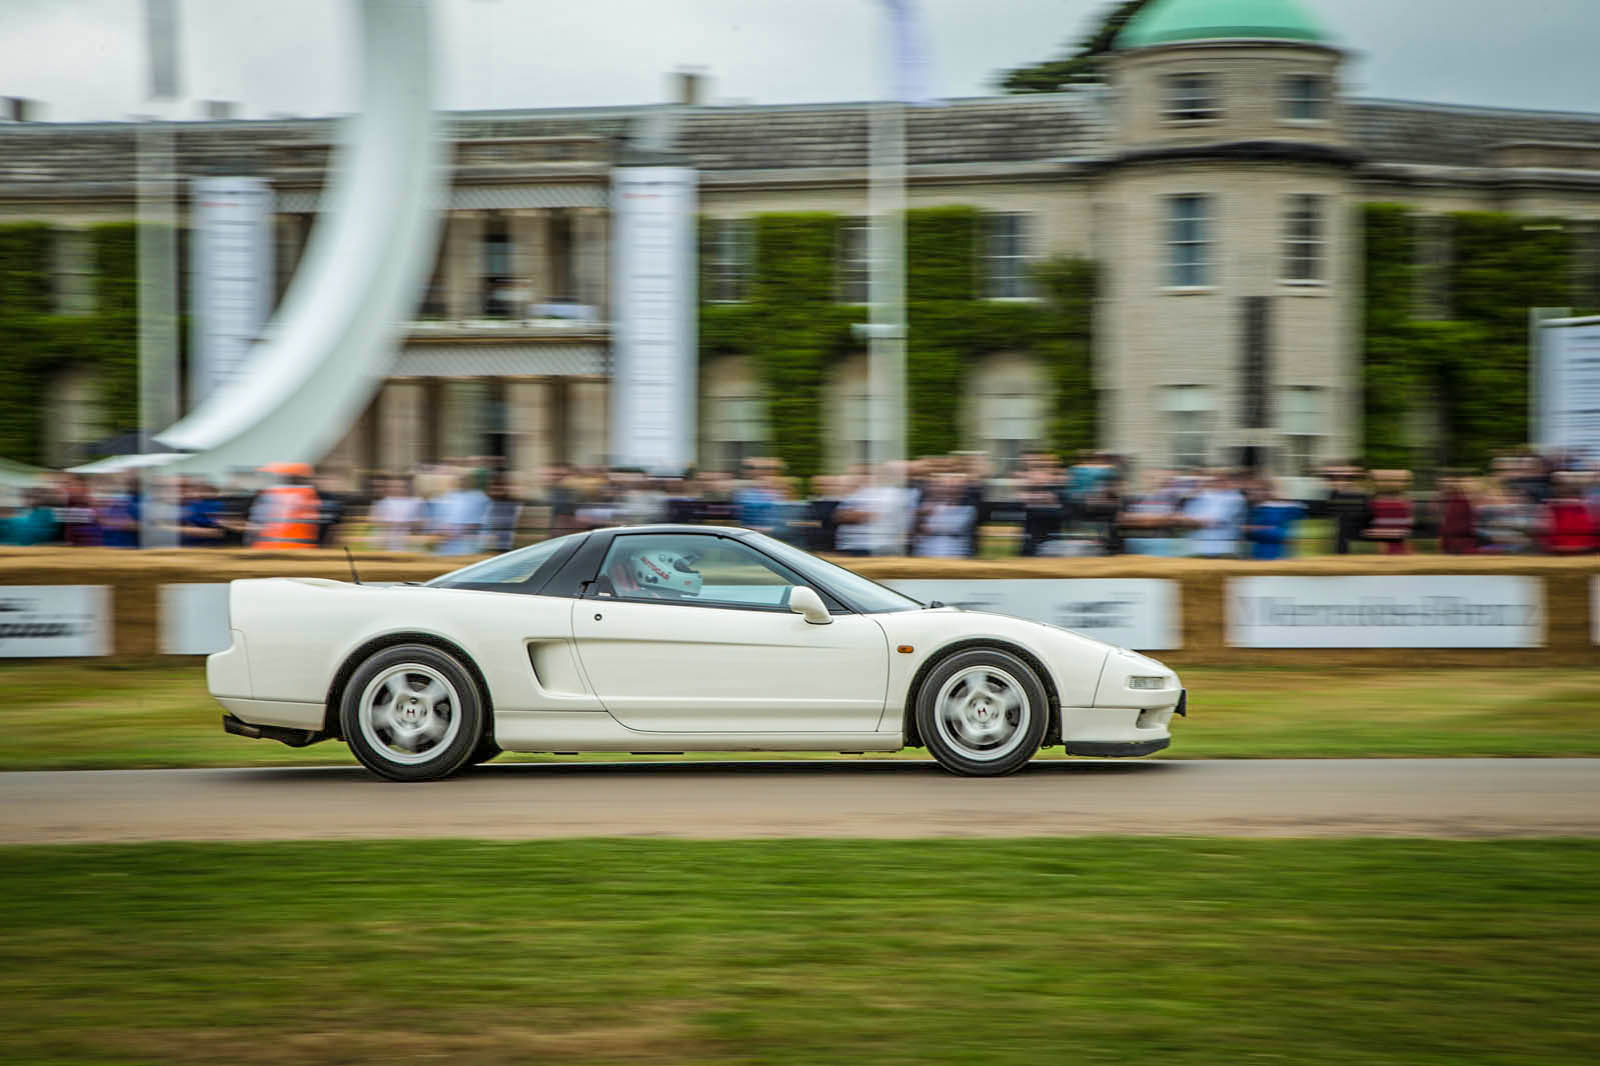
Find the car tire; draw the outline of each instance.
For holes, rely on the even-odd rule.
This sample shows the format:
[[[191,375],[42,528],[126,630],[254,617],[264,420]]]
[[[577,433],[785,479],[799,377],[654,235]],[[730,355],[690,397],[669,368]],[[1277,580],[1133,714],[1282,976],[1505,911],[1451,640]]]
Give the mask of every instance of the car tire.
[[[1034,669],[1017,656],[997,648],[976,648],[956,653],[938,663],[924,679],[917,693],[915,713],[920,738],[934,757],[947,771],[964,776],[1001,776],[1017,772],[1040,748],[1048,722],[1049,708],[1044,686]]]
[[[405,644],[382,649],[365,660],[352,675],[344,691],[339,712],[343,734],[356,759],[375,774],[394,781],[429,781],[447,777],[467,764],[485,738],[483,703],[477,684],[458,658],[430,645]]]

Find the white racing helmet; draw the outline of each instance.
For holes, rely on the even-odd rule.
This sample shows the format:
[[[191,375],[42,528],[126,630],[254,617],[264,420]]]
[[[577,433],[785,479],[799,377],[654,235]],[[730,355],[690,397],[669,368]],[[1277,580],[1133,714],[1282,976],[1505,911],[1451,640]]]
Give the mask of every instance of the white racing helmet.
[[[692,597],[700,595],[703,584],[702,576],[691,565],[685,557],[667,550],[651,550],[638,553],[632,560],[632,573],[642,589],[674,595]]]

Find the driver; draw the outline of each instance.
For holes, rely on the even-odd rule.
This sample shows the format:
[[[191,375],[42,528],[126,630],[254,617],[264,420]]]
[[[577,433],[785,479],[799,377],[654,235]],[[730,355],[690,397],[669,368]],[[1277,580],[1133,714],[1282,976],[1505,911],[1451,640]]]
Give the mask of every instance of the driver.
[[[664,549],[645,549],[621,552],[606,570],[618,596],[668,598],[698,597],[703,585],[703,578],[683,555]]]

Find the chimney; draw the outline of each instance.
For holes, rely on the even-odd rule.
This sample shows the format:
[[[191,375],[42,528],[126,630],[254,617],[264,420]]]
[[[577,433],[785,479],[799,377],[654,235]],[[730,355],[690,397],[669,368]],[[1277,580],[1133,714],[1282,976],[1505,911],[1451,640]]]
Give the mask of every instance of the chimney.
[[[672,102],[681,106],[694,107],[703,106],[706,102],[710,79],[703,68],[684,67],[679,69],[669,76],[670,94]]]
[[[203,115],[206,120],[217,121],[223,121],[230,120],[236,117],[237,105],[235,101],[219,100],[205,100],[201,102]]]
[[[18,97],[0,97],[0,121],[18,123],[34,122],[40,119],[39,101]]]

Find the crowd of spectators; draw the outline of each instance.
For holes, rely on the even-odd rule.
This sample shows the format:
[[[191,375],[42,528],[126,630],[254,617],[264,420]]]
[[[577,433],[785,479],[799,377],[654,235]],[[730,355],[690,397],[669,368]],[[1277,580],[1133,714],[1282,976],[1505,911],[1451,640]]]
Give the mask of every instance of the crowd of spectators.
[[[788,475],[777,458],[748,458],[736,474],[708,470],[666,479],[636,471],[553,467],[542,472],[542,490],[523,501],[492,459],[474,459],[420,469],[408,477],[379,477],[365,496],[340,492],[303,466],[283,464],[220,488],[194,478],[160,480],[161,544],[185,547],[273,548],[351,545],[375,550],[463,555],[500,551],[543,537],[612,525],[662,522],[752,527],[815,552],[960,558],[982,555],[1067,556],[1122,554],[1272,559],[1298,554],[1435,551],[1453,554],[1578,554],[1600,550],[1600,475],[1568,459],[1528,454],[1498,459],[1485,476],[1447,473],[1424,493],[1407,472],[1334,465],[1292,483],[1233,470],[1147,471],[1136,479],[1124,457],[1088,453],[1069,465],[1046,453],[1026,454],[999,476],[982,453],[962,453],[801,481]],[[28,490],[0,515],[0,543],[139,547],[145,507],[137,476],[89,479],[64,474]]]

